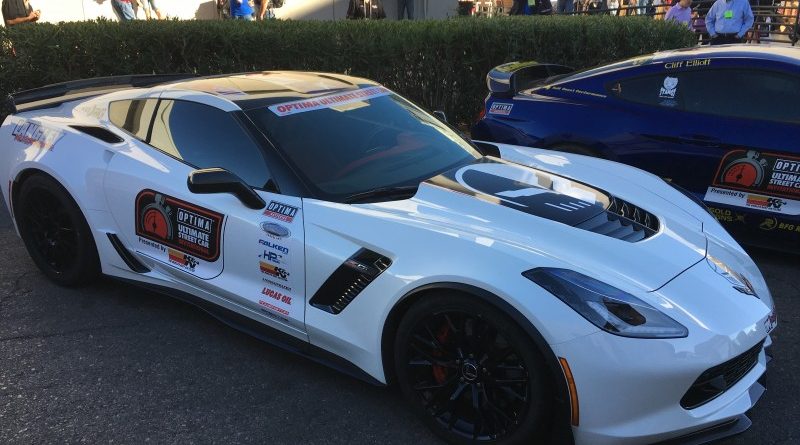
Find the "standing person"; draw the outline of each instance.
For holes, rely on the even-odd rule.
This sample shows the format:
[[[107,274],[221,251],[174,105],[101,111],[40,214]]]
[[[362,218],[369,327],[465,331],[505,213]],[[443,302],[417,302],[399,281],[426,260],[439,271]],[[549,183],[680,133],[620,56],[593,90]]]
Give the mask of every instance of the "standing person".
[[[146,17],[149,21],[152,17],[154,13],[158,20],[162,20],[163,16],[161,11],[158,7],[155,0],[136,0],[139,5],[144,9]]]
[[[679,2],[672,6],[667,12],[665,17],[665,21],[673,20],[677,22],[685,24],[690,30],[693,30],[692,23],[692,10],[691,8],[692,0],[679,0]]]
[[[6,26],[8,27],[24,23],[33,23],[39,20],[41,14],[41,10],[33,10],[33,9],[28,0],[2,0],[2,15]]]
[[[237,20],[241,20],[252,21],[254,11],[248,0],[230,0],[230,12],[231,18]]]
[[[398,20],[402,20],[404,17],[404,12],[407,12],[407,17],[410,21],[414,19],[414,10],[415,0],[398,0]]]
[[[716,45],[734,43],[742,43],[744,36],[752,26],[754,22],[754,17],[748,0],[716,0],[707,14],[705,21],[708,32],[711,38],[711,45]]]
[[[135,19],[136,17],[130,0],[111,0],[112,7],[118,16],[121,21],[130,21]]]
[[[574,9],[574,4],[573,0],[558,0],[557,3],[557,12],[560,13],[564,13],[569,14],[573,13]]]

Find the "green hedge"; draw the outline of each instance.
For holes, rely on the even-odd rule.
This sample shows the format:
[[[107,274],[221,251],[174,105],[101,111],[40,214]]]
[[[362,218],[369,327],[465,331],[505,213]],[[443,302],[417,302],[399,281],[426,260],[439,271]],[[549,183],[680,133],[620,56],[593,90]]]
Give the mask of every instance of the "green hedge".
[[[120,74],[192,72],[206,74],[278,69],[328,71],[367,77],[382,83],[430,109],[443,109],[460,122],[471,120],[479,109],[486,92],[485,75],[492,66],[515,60],[537,60],[581,68],[655,51],[693,45],[697,40],[686,29],[673,24],[642,17],[578,16],[542,16],[483,19],[462,18],[440,21],[275,21],[263,22],[205,21],[138,21],[123,23],[104,21],[25,25],[0,29],[0,94],[61,81]]]

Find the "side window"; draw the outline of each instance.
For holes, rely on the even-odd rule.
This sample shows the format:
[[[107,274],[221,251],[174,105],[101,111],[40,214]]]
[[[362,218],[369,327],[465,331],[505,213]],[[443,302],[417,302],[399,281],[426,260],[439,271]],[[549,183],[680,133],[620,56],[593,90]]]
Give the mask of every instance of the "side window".
[[[157,99],[138,99],[134,100],[123,100],[110,103],[109,108],[109,120],[116,126],[126,131],[141,140],[147,140],[147,132],[157,103]]]
[[[781,122],[800,123],[800,77],[773,71],[741,69],[720,69],[722,70],[695,71],[685,74],[685,107],[687,111],[731,117],[766,120]]]
[[[619,80],[611,83],[608,88],[611,94],[623,100],[648,105],[670,108],[682,108],[684,97],[685,96],[682,83],[682,75],[677,73],[671,73],[667,74],[656,74],[633,78]]]
[[[251,186],[263,188],[269,178],[268,170],[260,148],[231,114],[213,107],[193,102],[174,100],[161,100],[156,111],[149,143],[160,150],[197,168],[221,167],[235,173]]]

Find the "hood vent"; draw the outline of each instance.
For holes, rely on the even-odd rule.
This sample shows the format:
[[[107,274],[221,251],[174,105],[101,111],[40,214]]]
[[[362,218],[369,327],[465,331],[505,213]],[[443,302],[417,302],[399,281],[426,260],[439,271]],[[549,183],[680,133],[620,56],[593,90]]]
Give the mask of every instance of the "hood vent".
[[[641,208],[621,199],[609,196],[610,203],[606,211],[576,225],[575,227],[592,232],[630,242],[636,242],[648,238],[656,233],[659,229],[659,223],[657,217]]]
[[[391,265],[391,260],[373,251],[362,248],[337,268],[333,273],[323,284],[311,299],[310,304],[317,308],[336,315],[342,311],[374,280]]]

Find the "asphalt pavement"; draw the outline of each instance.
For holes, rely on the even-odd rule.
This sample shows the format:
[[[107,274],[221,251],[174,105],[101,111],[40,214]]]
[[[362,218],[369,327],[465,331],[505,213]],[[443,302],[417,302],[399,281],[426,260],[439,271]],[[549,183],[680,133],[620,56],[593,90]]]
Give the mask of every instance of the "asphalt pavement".
[[[259,341],[225,325],[195,307],[164,296],[106,279],[80,290],[55,287],[36,269],[11,225],[5,206],[0,200],[0,418],[0,444],[61,443],[251,443],[434,444],[441,443],[407,410],[397,390],[374,387]],[[753,427],[744,434],[718,443],[722,445],[800,444],[800,408],[800,257],[755,250],[753,254],[767,280],[778,305],[779,326],[774,335],[774,357],[768,372],[768,390],[752,413]]]

